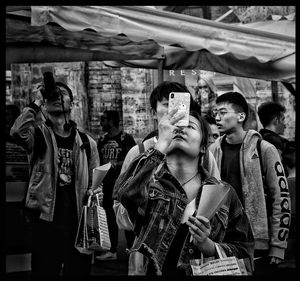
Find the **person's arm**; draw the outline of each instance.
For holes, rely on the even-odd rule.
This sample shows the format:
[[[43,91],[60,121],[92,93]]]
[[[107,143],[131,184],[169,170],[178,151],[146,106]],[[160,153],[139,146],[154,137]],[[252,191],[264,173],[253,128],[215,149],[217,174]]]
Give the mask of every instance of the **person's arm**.
[[[278,263],[284,259],[284,253],[287,246],[291,216],[290,209],[290,198],[288,188],[288,184],[280,158],[279,154],[275,146],[269,144],[262,141],[262,152],[263,170],[265,177],[265,183],[267,191],[267,199],[272,201],[271,226],[270,224],[271,231],[270,244],[269,257],[273,257],[273,262]]]
[[[128,168],[130,164],[133,160],[134,159],[140,154],[139,151],[138,145],[133,146],[131,149],[130,149],[126,155],[124,160],[122,166],[120,174],[124,173]]]
[[[222,219],[227,221],[224,238],[220,241],[213,241],[210,236],[211,232],[211,228],[210,221],[206,218],[202,216],[190,217],[187,223],[190,228],[190,230],[195,245],[204,255],[208,257],[216,255],[215,243],[217,242],[224,251],[227,256],[235,256],[238,258],[247,258],[252,259],[254,248],[254,239],[249,220],[235,192],[232,187],[227,198],[226,211],[219,211],[220,214],[215,214],[216,217],[220,216]],[[217,217],[217,221],[221,220]],[[229,217],[226,219],[226,215]],[[220,221],[219,223],[225,223]]]
[[[123,205],[117,200],[114,200],[114,204],[113,206],[116,217],[116,221],[118,226],[120,229],[133,230],[133,225],[130,219],[127,211]],[[139,154],[139,149],[137,145],[134,145],[128,152],[124,160],[121,170],[120,175],[126,171],[127,171],[130,164]]]
[[[129,152],[126,157],[119,177],[115,185],[114,192],[114,199],[122,203],[122,205],[116,204],[115,212],[117,216],[127,214],[123,208],[127,210],[130,220],[134,223],[138,216],[143,216],[145,211],[145,206],[148,204],[145,196],[146,192],[146,184],[147,178],[154,167],[164,159],[165,155],[173,136],[173,132],[176,127],[174,125],[178,120],[182,118],[183,113],[175,115],[178,110],[174,110],[167,114],[160,120],[159,127],[159,139],[155,146],[156,148],[148,151],[135,159],[131,165],[127,168],[127,162],[132,157],[139,155],[139,150],[138,145],[134,146]],[[137,153],[133,156],[130,154]],[[126,190],[131,188],[134,190]]]
[[[39,110],[39,108],[35,103],[31,103],[29,106],[24,108],[23,111],[15,121],[10,131],[11,136],[13,137],[15,141],[25,149],[28,154],[32,153],[35,143],[35,134],[37,126],[36,121],[36,116]]]
[[[133,161],[128,168],[127,171],[120,175],[115,184],[113,194],[113,199],[119,201],[126,209],[134,226],[137,220],[145,215],[148,197],[147,195],[148,191],[148,182],[153,170],[164,160],[165,155],[155,149],[152,149],[141,155],[134,160]]]
[[[23,147],[28,154],[31,154],[35,145],[35,140],[36,128],[38,127],[37,122],[37,116],[40,111],[40,108],[43,104],[43,98],[38,86],[32,92],[35,96],[35,100],[28,105],[28,107],[25,107],[22,112],[17,118],[14,123],[10,131],[11,135],[18,144]]]
[[[115,200],[114,201],[113,208],[116,216],[116,220],[118,227],[118,228],[126,230],[134,230],[134,228],[133,224],[130,219],[127,211],[125,208],[119,201]]]
[[[208,165],[209,170],[208,171],[210,175],[214,177],[218,180],[220,180],[221,179],[219,170],[215,159],[211,151],[209,151],[209,167]]]
[[[209,236],[211,232],[211,227],[210,222],[206,217],[200,216],[194,217],[192,216],[191,215],[186,223],[189,226],[189,230],[193,239],[193,241],[196,246],[203,254],[203,255],[208,257],[215,256],[216,253],[215,248],[214,242],[209,238]]]

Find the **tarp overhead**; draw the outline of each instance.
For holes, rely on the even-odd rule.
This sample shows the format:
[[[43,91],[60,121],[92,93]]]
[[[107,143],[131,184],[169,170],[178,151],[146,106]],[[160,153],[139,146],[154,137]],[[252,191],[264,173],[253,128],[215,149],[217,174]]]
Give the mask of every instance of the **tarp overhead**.
[[[29,23],[23,28],[15,24],[16,18],[12,18],[11,14],[16,14],[17,10],[7,9],[6,43],[8,52],[12,54],[23,49],[27,48],[27,57],[23,51],[23,59],[29,60],[35,55],[30,53],[30,48],[48,48],[48,53],[34,57],[35,61],[39,60],[44,62],[50,59],[50,49],[55,48],[57,57],[65,52],[69,61],[82,60],[118,60],[130,66],[136,67],[157,68],[159,64],[158,59],[165,57],[163,69],[200,69],[218,72],[230,75],[276,81],[295,82],[295,36],[290,36],[268,32],[242,26],[235,26],[194,17],[145,7],[125,6],[31,6],[31,27]],[[7,62],[11,63],[20,58],[7,55]],[[72,55],[73,51],[77,51],[76,56]],[[80,52],[86,56],[79,56]]]

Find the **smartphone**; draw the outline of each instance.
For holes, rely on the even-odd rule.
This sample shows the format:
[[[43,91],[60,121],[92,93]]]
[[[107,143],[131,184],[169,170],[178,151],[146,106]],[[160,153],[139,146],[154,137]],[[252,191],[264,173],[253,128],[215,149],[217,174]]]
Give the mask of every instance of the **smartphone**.
[[[171,92],[169,95],[169,99],[168,112],[172,111],[173,109],[178,108],[178,112],[184,111],[185,113],[184,118],[179,120],[175,125],[176,126],[188,126],[189,122],[190,102],[190,93],[186,92]]]

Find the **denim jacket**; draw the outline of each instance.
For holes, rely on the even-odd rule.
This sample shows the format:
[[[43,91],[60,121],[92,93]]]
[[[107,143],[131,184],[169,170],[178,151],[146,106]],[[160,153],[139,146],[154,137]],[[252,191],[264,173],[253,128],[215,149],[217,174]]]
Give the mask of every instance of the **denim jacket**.
[[[179,182],[172,175],[168,170],[165,161],[164,154],[155,149],[151,149],[136,158],[131,164],[126,172],[120,175],[116,183],[114,190],[114,198],[122,203],[127,210],[131,221],[132,221],[137,238],[130,252],[138,251],[147,257],[149,261],[153,263],[156,275],[161,275],[163,266],[170,246],[175,235],[180,225],[183,214],[188,202],[186,194]],[[227,256],[233,256],[250,260],[248,270],[252,271],[254,240],[250,224],[243,208],[233,188],[230,186],[230,192],[221,207],[210,221],[211,225],[211,231],[210,238],[221,246]],[[201,259],[201,253],[190,239],[190,233],[188,233],[180,253],[177,268],[182,269],[187,275],[191,275],[190,259]],[[215,184],[219,183],[215,178],[209,177],[205,174],[205,178],[200,187],[195,201],[197,207],[200,200],[201,192],[203,184]],[[204,175],[204,170],[200,171]],[[221,185],[226,183],[221,181]]]

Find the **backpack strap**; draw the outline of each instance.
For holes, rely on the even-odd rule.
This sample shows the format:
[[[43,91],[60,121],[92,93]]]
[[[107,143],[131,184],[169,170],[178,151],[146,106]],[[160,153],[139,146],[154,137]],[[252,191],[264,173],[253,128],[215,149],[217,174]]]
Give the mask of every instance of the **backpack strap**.
[[[265,185],[265,175],[263,171],[262,157],[261,150],[261,145],[262,139],[258,139],[257,143],[257,147],[258,155],[260,163],[260,168],[262,177],[264,192],[265,196],[266,206],[268,216],[272,216],[271,215],[273,211],[272,206],[273,200],[271,196],[270,191]]]
[[[89,163],[91,153],[91,149],[89,140],[87,135],[84,133],[78,130],[78,132],[80,136],[83,143],[84,148],[86,152],[88,163]]]
[[[259,138],[257,141],[257,147],[258,155],[260,163],[261,174],[262,174],[264,180],[263,169],[262,161],[261,150],[261,143],[262,139]]]
[[[138,141],[137,145],[138,144],[140,154],[144,153],[145,149],[143,142],[139,141]]]

